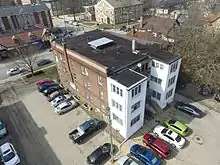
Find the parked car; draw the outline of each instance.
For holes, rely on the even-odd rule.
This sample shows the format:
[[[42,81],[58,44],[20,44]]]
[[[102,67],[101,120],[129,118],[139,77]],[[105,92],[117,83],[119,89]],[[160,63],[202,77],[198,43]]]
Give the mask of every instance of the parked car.
[[[44,84],[47,83],[54,83],[54,81],[52,80],[47,79],[43,79],[41,80],[36,83],[37,87],[39,87]]]
[[[70,95],[66,94],[67,95],[62,95],[57,97],[52,101],[51,102],[52,106],[55,107],[56,107],[61,103],[65,101],[67,101],[71,99],[72,97]]]
[[[178,102],[175,104],[175,108],[184,112],[192,116],[193,117],[201,118],[206,114],[200,110],[200,109],[193,105],[186,103],[182,102]]]
[[[45,83],[43,84],[38,87],[38,91],[41,92],[42,92],[46,89],[52,86],[58,86],[58,84],[54,83]]]
[[[157,137],[156,137],[149,133],[148,133],[144,135],[143,139],[143,143],[144,143],[156,153],[158,154],[158,156],[164,159],[168,158],[170,154],[170,149],[168,145],[161,139],[160,139]]]
[[[95,119],[90,119],[81,124],[81,125],[71,132],[69,133],[69,137],[74,143],[78,143],[78,144],[82,143],[83,140],[95,132],[102,128],[102,121],[99,120],[94,118]]]
[[[66,101],[60,104],[55,108],[54,107],[54,111],[58,114],[61,115],[70,110],[76,107],[77,107],[78,103],[73,100],[69,101]]]
[[[6,125],[2,122],[4,121],[0,120],[0,138],[5,136],[6,134],[7,136],[7,132]]]
[[[166,127],[181,135],[182,136],[187,136],[188,132],[189,134],[189,130],[188,126],[187,126],[179,121],[172,119],[167,119],[163,122],[165,126]]]
[[[123,156],[117,160],[116,165],[138,165],[138,163],[132,158],[127,156]]]
[[[21,73],[21,69],[16,67],[17,68],[12,68],[7,71],[7,75],[10,76],[16,75]]]
[[[52,62],[54,62],[49,59],[42,59],[36,62],[39,67],[52,63]]]
[[[2,161],[4,164],[5,165],[18,165],[20,163],[20,159],[14,147],[11,143],[8,142],[4,143],[4,144],[0,146],[0,153]]]
[[[164,127],[164,126],[159,125],[155,127],[153,131],[154,134],[165,141],[169,143],[174,147],[179,148],[183,148],[183,147],[185,143],[185,139],[173,131],[169,129]]]
[[[61,89],[63,89],[58,85],[54,85],[56,86],[51,86],[44,90],[43,93],[46,97],[47,96],[55,91],[57,91]]]
[[[90,165],[100,165],[102,162],[110,157],[111,148],[111,144],[109,143],[105,143],[105,144],[99,147],[94,151],[87,157],[87,163]],[[113,144],[112,148],[113,146],[113,153],[115,150],[115,148]]]
[[[138,144],[133,145],[130,149],[130,154],[135,157],[139,160],[145,165],[160,165],[161,163],[160,159],[155,156],[153,152],[152,152],[148,149]]]

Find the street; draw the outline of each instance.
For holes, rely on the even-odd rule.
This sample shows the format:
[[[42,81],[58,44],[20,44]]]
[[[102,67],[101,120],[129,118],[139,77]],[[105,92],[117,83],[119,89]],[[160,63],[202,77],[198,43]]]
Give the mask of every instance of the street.
[[[7,70],[8,70],[15,67],[24,67],[24,62],[18,58],[19,59],[15,59],[11,58],[13,59],[7,58],[9,59],[3,60],[1,61],[0,66],[0,81],[2,80],[11,79],[11,77],[7,75]],[[46,51],[37,54],[34,56],[38,56],[36,57],[36,61],[37,61],[43,59],[49,59],[53,61],[54,61],[54,58],[52,52],[47,51],[49,50],[44,50]],[[36,65],[36,62],[35,62],[33,66],[35,71],[36,70],[40,68]],[[20,76],[20,74],[17,74],[19,75],[12,76],[14,80],[19,78]]]

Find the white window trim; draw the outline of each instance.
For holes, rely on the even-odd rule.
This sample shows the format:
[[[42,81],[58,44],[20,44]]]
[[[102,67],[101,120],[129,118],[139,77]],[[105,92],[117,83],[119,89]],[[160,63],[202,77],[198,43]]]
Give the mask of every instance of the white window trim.
[[[88,73],[87,68],[86,68],[83,66],[81,66],[81,71],[83,75],[87,75],[88,77]]]

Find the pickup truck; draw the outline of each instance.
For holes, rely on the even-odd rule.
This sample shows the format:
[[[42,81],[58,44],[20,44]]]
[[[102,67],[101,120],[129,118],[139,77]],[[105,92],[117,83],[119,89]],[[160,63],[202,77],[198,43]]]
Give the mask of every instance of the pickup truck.
[[[72,141],[74,143],[81,144],[83,140],[89,136],[90,135],[102,128],[102,121],[101,121],[97,119],[90,119],[86,121],[76,128],[76,129],[69,133],[69,137]]]

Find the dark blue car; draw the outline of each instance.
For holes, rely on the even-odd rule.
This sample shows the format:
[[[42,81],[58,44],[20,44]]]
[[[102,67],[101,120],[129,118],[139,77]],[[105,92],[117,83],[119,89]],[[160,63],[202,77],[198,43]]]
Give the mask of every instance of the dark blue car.
[[[150,150],[138,144],[133,145],[130,149],[130,154],[135,157],[139,160],[145,165],[161,165],[161,163],[160,159],[155,156]]]
[[[56,86],[59,84],[53,83],[45,83],[43,84],[38,87],[38,91],[41,92],[42,92],[46,89],[52,86]]]
[[[51,86],[44,90],[43,93],[46,97],[47,96],[52,93],[54,92],[62,89],[59,85],[54,85],[56,86]]]

